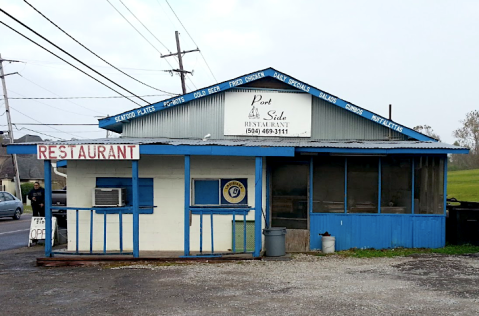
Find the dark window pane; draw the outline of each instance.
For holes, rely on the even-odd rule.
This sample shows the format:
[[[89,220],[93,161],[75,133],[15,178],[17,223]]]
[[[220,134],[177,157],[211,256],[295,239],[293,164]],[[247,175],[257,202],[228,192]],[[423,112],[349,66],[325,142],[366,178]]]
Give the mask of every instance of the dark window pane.
[[[347,205],[348,213],[377,213],[378,211],[377,205],[378,201],[378,157],[347,157]]]
[[[344,213],[344,173],[345,169],[344,158],[340,157],[332,157],[327,156],[323,157],[315,157],[314,161],[313,184],[313,212],[318,213]]]
[[[289,164],[273,165],[272,170],[272,227],[284,227],[292,229],[307,229],[308,208],[307,197],[308,180],[309,168],[309,164]]]
[[[412,177],[411,158],[386,157],[381,159],[381,165],[382,169],[381,174],[381,213],[404,214],[411,214],[411,197]]]
[[[414,190],[415,208],[414,212],[417,214],[444,214],[444,160],[439,157],[426,157],[415,158],[415,185]]]

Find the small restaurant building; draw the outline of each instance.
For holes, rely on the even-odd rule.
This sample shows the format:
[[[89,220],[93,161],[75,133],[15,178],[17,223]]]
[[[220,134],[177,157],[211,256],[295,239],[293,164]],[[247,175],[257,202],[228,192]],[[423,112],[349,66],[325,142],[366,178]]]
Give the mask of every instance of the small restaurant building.
[[[130,254],[138,258],[147,252],[180,251],[184,257],[221,256],[234,253],[250,253],[256,258],[264,251],[262,229],[272,227],[286,227],[286,251],[321,250],[321,234],[327,232],[336,237],[336,250],[353,248],[440,247],[445,246],[445,232],[447,176],[447,154],[467,153],[468,149],[443,143],[321,90],[272,68],[268,68],[189,93],[100,120],[99,127],[121,134],[120,138],[60,141],[8,145],[8,154],[37,154],[38,159],[44,160],[45,174],[47,234],[51,220],[51,163],[53,159],[65,160],[68,171],[68,254]],[[45,252],[47,257],[56,255],[47,242]]]

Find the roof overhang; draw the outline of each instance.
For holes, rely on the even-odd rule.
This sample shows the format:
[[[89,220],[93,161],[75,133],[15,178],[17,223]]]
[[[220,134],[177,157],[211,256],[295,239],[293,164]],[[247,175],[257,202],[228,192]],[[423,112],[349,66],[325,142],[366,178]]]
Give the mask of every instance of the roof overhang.
[[[42,145],[69,146],[76,146],[94,144],[114,145],[119,144],[129,144],[140,145],[140,155],[191,155],[214,156],[276,156],[291,157],[298,153],[362,154],[468,154],[470,149],[438,142],[404,141],[319,141],[283,139],[266,140],[262,139],[241,139],[221,140],[181,139],[155,138],[109,138],[107,139],[99,139],[43,142]],[[7,154],[37,154],[37,144],[29,143],[7,145]]]
[[[123,131],[123,123],[147,115],[154,113],[214,94],[240,87],[245,84],[265,78],[270,77],[303,91],[371,121],[416,140],[423,141],[437,141],[437,140],[372,112],[344,100],[278,71],[272,68],[268,68],[263,70],[258,71],[217,84],[182,95],[165,100],[99,120],[99,127],[119,133]]]

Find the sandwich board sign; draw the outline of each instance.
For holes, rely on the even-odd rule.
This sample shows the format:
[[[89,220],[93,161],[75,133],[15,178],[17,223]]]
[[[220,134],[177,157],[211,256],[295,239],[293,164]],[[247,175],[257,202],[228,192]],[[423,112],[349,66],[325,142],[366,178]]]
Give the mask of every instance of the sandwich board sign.
[[[45,217],[32,217],[31,221],[31,225],[29,234],[29,238],[28,247],[30,247],[34,241],[43,240],[45,240]],[[57,230],[57,221],[56,217],[52,217],[52,232],[51,236],[52,240],[52,247],[54,244],[55,234]]]

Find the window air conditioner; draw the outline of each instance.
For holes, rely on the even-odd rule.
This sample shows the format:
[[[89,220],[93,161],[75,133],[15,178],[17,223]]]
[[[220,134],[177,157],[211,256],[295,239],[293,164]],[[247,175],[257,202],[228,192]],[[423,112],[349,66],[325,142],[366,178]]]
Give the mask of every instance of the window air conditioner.
[[[93,207],[118,207],[125,206],[126,202],[126,188],[95,188],[93,191]]]

